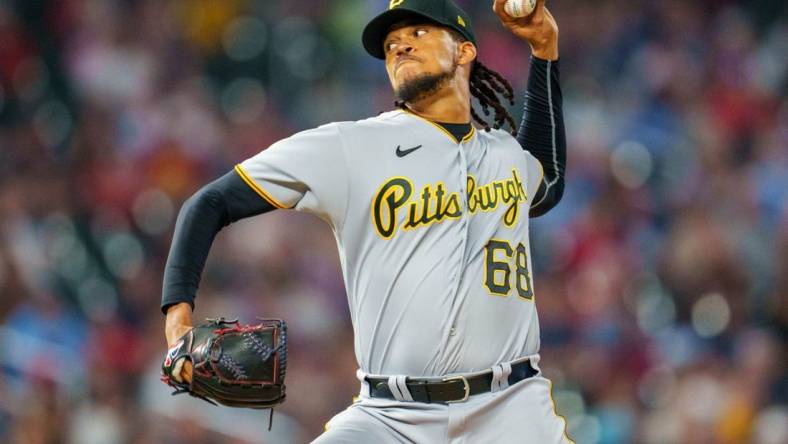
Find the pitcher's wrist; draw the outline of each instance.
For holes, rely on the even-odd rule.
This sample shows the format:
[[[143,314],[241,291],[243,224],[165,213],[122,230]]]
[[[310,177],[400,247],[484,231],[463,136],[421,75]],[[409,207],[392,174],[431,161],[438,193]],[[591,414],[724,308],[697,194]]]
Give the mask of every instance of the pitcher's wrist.
[[[559,58],[558,48],[557,43],[553,45],[542,46],[536,47],[538,46],[531,45],[532,55],[543,60],[554,61]]]
[[[167,342],[170,347],[182,336],[192,328],[191,313],[191,306],[187,303],[179,303],[168,308],[167,313],[165,327],[165,335]]]

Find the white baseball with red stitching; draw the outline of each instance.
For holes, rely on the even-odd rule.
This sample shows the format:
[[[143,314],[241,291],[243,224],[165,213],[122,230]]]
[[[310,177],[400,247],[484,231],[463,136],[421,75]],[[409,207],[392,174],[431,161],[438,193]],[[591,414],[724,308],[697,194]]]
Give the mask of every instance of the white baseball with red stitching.
[[[512,17],[519,18],[525,17],[529,15],[534,11],[536,4],[536,0],[507,0],[504,6],[504,11]]]

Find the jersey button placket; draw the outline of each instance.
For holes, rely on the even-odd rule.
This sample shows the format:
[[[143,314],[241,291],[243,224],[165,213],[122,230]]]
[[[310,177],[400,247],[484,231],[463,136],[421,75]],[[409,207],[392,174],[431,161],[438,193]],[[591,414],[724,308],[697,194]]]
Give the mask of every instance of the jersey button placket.
[[[457,241],[457,246],[449,253],[450,257],[457,258],[455,268],[449,272],[449,285],[451,297],[451,320],[450,328],[446,333],[445,340],[447,344],[443,347],[444,353],[449,349],[448,344],[456,337],[457,325],[457,308],[455,304],[457,300],[461,278],[461,272],[464,260],[465,239],[466,235],[465,224],[466,211],[465,196],[466,177],[465,158],[462,152],[462,144],[452,143],[446,148],[454,151],[452,171],[456,172],[456,178],[459,182],[458,186],[451,188],[459,189],[460,197],[459,201],[460,209],[460,219],[456,222],[460,224],[460,232],[456,234],[460,239],[452,239],[452,245]],[[451,186],[450,183],[451,177],[446,177],[447,186]]]
[[[452,279],[454,284],[453,299],[456,300],[460,289],[461,279],[464,266],[469,224],[468,217],[469,219],[467,200],[467,178],[468,174],[467,161],[464,151],[463,143],[462,142],[453,146],[458,152],[457,158],[459,162],[458,171],[459,181],[461,213],[459,222],[461,231],[460,236],[459,254],[460,256],[457,267],[452,274]],[[449,337],[455,337],[457,329],[457,319],[455,319],[449,332]]]
[[[465,258],[465,251],[469,229],[469,216],[467,191],[468,171],[468,161],[464,151],[465,147],[462,142],[457,145],[459,154],[460,164],[459,172],[460,174],[460,193],[462,210],[460,220],[462,233],[461,244],[461,259],[459,269],[454,272],[462,276]]]

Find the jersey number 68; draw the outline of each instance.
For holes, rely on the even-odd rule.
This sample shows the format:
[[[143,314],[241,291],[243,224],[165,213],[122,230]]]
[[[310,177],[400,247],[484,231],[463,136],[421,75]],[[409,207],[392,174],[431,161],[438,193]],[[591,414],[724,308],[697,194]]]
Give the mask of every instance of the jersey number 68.
[[[520,242],[515,249],[507,240],[491,239],[485,247],[485,285],[491,294],[501,296],[508,296],[511,290],[511,283],[512,267],[515,271],[515,287],[520,298],[530,300],[534,297],[528,268],[526,247]]]

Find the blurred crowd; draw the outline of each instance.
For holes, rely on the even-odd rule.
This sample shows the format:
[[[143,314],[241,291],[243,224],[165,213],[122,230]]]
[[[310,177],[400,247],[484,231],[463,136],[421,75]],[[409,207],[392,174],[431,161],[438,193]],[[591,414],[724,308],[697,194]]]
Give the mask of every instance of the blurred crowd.
[[[392,108],[393,100],[382,63],[365,54],[359,40],[365,22],[388,5],[385,0],[0,0],[0,442],[88,444],[306,442],[319,434],[328,418],[347,407],[358,390],[346,298],[333,235],[317,218],[293,212],[277,212],[235,224],[217,236],[202,282],[194,318],[220,314],[251,322],[255,315],[286,318],[290,325],[288,397],[268,433],[268,412],[217,408],[187,396],[173,398],[157,376],[166,345],[159,306],[162,270],[180,204],[201,186],[282,137],[328,122],[364,118]],[[566,192],[560,206],[532,223],[535,292],[542,330],[543,370],[554,382],[554,399],[577,444],[660,443],[788,443],[786,327],[788,320],[788,15],[782,0],[600,0],[589,2],[549,1],[558,21],[569,158]],[[474,17],[482,60],[524,91],[529,49],[503,29],[491,11],[492,0],[459,1]]]

